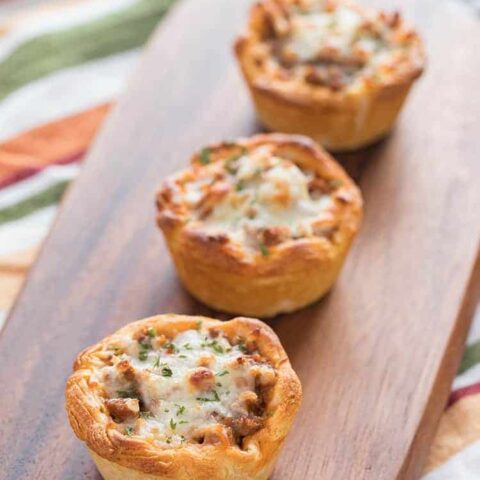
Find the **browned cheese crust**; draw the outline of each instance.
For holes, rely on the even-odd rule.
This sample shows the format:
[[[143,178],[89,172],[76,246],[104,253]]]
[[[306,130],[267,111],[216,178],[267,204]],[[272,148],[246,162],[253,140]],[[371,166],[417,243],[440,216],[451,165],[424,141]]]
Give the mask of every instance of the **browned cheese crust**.
[[[317,300],[327,292],[335,281],[361,221],[362,201],[358,188],[341,167],[322,148],[306,137],[278,134],[268,134],[210,146],[193,156],[191,167],[167,179],[157,195],[158,223],[164,234],[179,275],[186,288],[201,301],[219,310],[250,316],[265,317],[296,310]],[[196,199],[189,197],[188,186],[197,182],[199,186]],[[298,193],[302,188],[302,175],[308,176],[308,193]],[[252,158],[266,167],[254,168],[247,165]],[[280,165],[268,165],[272,158]],[[251,196],[261,196],[256,204]]]
[[[425,56],[422,42],[417,33],[406,25],[398,12],[389,14],[359,5],[349,0],[261,0],[252,7],[248,29],[236,40],[235,51],[261,120],[270,130],[308,135],[329,149],[337,151],[357,149],[378,140],[390,131],[413,83],[424,70]],[[356,21],[352,16],[357,15],[360,20]]]
[[[154,317],[132,323],[79,354],[74,364],[74,372],[68,380],[66,390],[66,407],[71,426],[78,438],[85,442],[105,479],[169,479],[174,480],[267,479],[301,401],[301,386],[276,335],[267,325],[256,319],[237,318],[225,323],[208,318],[168,314]],[[178,397],[179,381],[167,366],[152,366],[152,361],[158,353],[166,363],[170,360],[178,362],[192,352],[192,345],[174,343],[180,334],[195,335],[194,330],[212,340],[208,344],[220,359],[225,357],[224,345],[230,345],[231,365],[248,366],[253,373],[254,391],[245,391],[241,394],[247,410],[234,416],[220,417],[221,405],[219,397],[230,392],[217,393],[216,386],[198,385],[191,379],[190,388],[197,388],[200,398],[194,399],[196,409],[214,395],[219,402],[204,403],[208,409],[204,427],[189,428],[188,421],[182,425],[184,436],[175,435],[188,412]],[[155,373],[154,383],[173,382],[169,394],[174,397],[176,413],[163,414],[163,398],[149,398],[146,378],[151,379]],[[112,368],[116,373],[116,382],[131,382],[128,389],[137,393],[112,392],[110,385]],[[156,422],[163,415],[172,415],[170,423],[160,429],[169,429],[177,440],[165,439]],[[139,359],[125,356],[133,348],[131,342],[139,342]],[[209,365],[207,355],[199,359],[198,365]],[[228,376],[225,372],[218,373],[217,384]],[[208,367],[199,367],[198,371],[210,371]],[[142,355],[145,349],[148,343],[148,355]],[[155,409],[155,415],[146,409]],[[240,346],[243,353],[237,354]]]

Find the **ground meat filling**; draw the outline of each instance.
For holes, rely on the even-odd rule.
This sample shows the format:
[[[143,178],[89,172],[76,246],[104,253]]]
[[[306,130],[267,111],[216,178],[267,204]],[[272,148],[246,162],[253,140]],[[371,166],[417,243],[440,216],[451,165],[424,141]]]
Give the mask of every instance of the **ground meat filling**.
[[[180,446],[186,443],[242,446],[244,438],[253,434],[264,427],[269,392],[276,381],[276,371],[259,353],[255,344],[247,344],[239,337],[232,342],[218,329],[203,329],[200,324],[197,329],[185,331],[170,339],[150,328],[140,331],[133,337],[118,338],[99,354],[103,364],[96,369],[91,381],[104,387],[104,412],[111,417],[110,427],[116,429],[127,436],[138,436],[150,442],[164,446]]]
[[[231,150],[220,159],[211,160],[213,154],[203,152],[200,156],[202,164],[177,176],[162,193],[169,198],[169,206],[187,221],[188,228],[197,229],[207,234],[210,241],[223,244],[230,242],[238,244],[248,253],[268,256],[272,248],[289,241],[319,236],[331,242],[340,222],[337,213],[338,204],[335,200],[344,185],[342,180],[322,177],[313,171],[303,168],[290,159],[282,156],[273,145],[263,145],[247,150],[239,145],[224,147]]]
[[[259,49],[258,63],[262,64],[266,61],[266,66],[276,73],[279,79],[300,78],[310,85],[324,87],[334,90],[341,90],[353,86],[360,80],[378,81],[402,70],[410,61],[410,34],[401,30],[402,21],[398,13],[389,14],[357,8],[353,5],[333,0],[299,0],[288,2],[280,0],[264,0],[263,5],[265,20],[268,26],[263,43],[263,48]],[[269,60],[265,61],[262,53],[269,52]]]

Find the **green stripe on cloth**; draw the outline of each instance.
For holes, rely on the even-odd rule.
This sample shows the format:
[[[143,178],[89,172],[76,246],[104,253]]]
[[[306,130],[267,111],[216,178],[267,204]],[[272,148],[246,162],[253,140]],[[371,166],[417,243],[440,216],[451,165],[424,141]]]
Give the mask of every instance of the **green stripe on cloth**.
[[[480,340],[467,347],[462,360],[458,374],[461,374],[480,362]]]
[[[69,183],[69,181],[62,181],[52,185],[46,189],[31,196],[13,205],[0,209],[0,225],[9,222],[17,220],[33,213],[40,209],[53,205],[59,202]]]
[[[104,17],[61,31],[42,35],[24,43],[11,53],[0,65],[0,100],[22,86],[30,82],[62,69],[132,49],[143,45],[158,22],[175,0],[140,0],[132,6]]]

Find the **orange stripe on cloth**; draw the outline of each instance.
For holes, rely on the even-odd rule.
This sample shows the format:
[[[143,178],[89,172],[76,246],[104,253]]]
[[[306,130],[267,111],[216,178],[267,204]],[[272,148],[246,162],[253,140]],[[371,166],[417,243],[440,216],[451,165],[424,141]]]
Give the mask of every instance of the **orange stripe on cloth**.
[[[473,395],[464,397],[451,406],[444,414],[442,418],[433,444],[430,450],[430,453],[425,473],[437,468],[448,460],[453,456],[473,443],[480,439],[480,395]]]
[[[0,188],[31,175],[50,165],[70,163],[79,160],[88,148],[109,110],[111,104],[105,104],[94,108],[30,130],[0,144]]]

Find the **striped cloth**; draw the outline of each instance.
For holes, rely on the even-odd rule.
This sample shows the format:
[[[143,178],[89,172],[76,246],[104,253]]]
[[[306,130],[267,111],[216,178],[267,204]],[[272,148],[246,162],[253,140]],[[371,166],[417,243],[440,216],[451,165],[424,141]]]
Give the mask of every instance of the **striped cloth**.
[[[137,61],[140,49],[156,24],[175,0],[80,0],[36,2],[35,10],[30,6],[35,0],[10,0],[0,5],[0,327],[56,215],[58,202],[68,185],[77,175],[84,155],[109,110],[109,106],[124,88],[129,75]],[[477,315],[459,373],[455,380],[449,404],[442,418],[425,473],[424,480],[480,479],[480,315]]]

